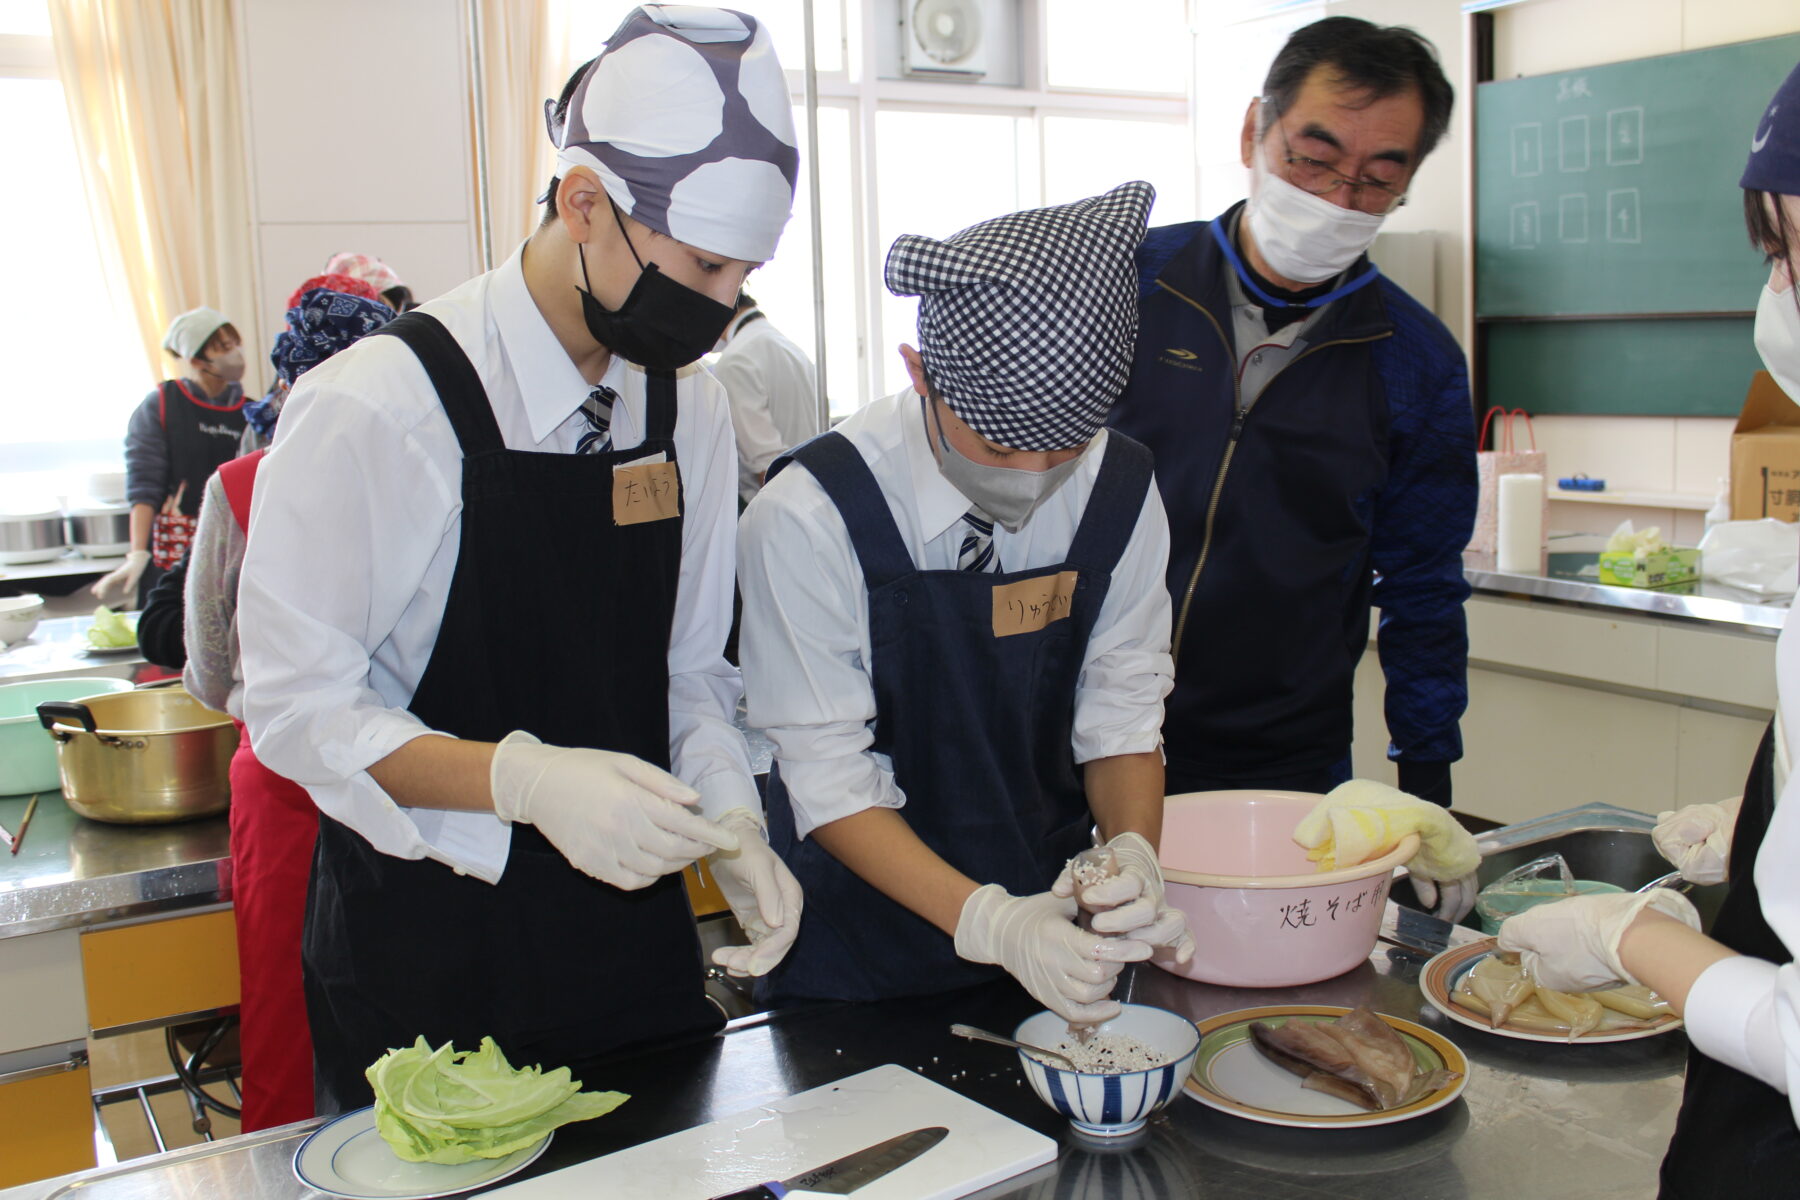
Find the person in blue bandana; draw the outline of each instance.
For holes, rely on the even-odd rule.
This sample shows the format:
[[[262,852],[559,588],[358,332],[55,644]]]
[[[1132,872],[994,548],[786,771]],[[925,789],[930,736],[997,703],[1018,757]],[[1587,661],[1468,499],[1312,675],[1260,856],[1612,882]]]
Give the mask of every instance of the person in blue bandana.
[[[1109,423],[1151,448],[1173,535],[1168,580],[1174,606],[1175,681],[1165,724],[1169,792],[1258,787],[1325,793],[1351,776],[1353,675],[1368,643],[1371,606],[1381,610],[1380,643],[1390,747],[1402,790],[1448,806],[1466,696],[1467,643],[1461,554],[1470,538],[1477,498],[1474,424],[1464,356],[1444,324],[1372,265],[1366,252],[1448,126],[1454,96],[1429,43],[1414,32],[1340,16],[1300,28],[1281,50],[1244,118],[1240,154],[1251,175],[1249,197],[1213,220],[1152,228],[1139,250],[1140,325],[1131,379]]]

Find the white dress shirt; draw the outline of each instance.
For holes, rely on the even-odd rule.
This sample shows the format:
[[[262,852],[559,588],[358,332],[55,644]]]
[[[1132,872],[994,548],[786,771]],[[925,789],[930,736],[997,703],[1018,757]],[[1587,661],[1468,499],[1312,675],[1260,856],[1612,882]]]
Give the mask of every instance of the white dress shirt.
[[[801,348],[776,329],[764,315],[737,328],[711,368],[728,395],[739,458],[739,494],[745,505],[757,494],[765,471],[781,453],[821,431],[813,364]]]
[[[1689,1038],[1702,1053],[1760,1080],[1788,1096],[1800,1124],[1800,963],[1780,965],[1744,955],[1718,961],[1701,974],[1690,990],[1684,1017]],[[1791,954],[1800,949],[1800,792],[1800,775],[1789,775],[1779,792],[1773,817],[1757,854],[1754,877],[1763,917]],[[1800,608],[1791,608],[1777,646],[1778,717],[1789,746],[1800,742]]]
[[[507,859],[511,828],[492,814],[399,807],[366,771],[414,737],[434,732],[406,710],[434,650],[459,552],[462,450],[422,364],[396,337],[363,340],[304,375],[286,402],[278,441],[260,470],[239,593],[245,716],[256,752],[268,768],[305,786],[323,812],[353,828],[381,852],[404,858],[430,857],[489,881],[498,880]],[[704,369],[681,373],[674,443],[685,487],[680,575],[668,655],[672,771],[702,793],[699,809],[713,817],[739,805],[760,812],[743,739],[731,722],[742,689],[738,673],[721,655],[732,609],[735,454],[724,392]],[[450,330],[480,376],[507,448],[569,454],[588,425],[578,410],[589,389],[525,287],[521,249],[500,267],[421,307]],[[610,428],[616,449],[642,444],[645,427],[646,375],[615,356],[602,381],[619,393]],[[583,621],[581,597],[564,597],[557,616],[540,629],[546,656],[564,639],[611,635]],[[543,512],[574,543],[588,522],[608,520],[610,513]],[[595,679],[595,688],[631,688],[632,680]]]
[[[739,522],[739,553],[743,614],[740,638],[751,725],[767,730],[793,803],[798,835],[872,807],[902,808],[905,800],[887,757],[871,750],[875,714],[866,582],[839,511],[810,473],[794,465],[766,485]],[[1165,581],[1170,536],[1160,496],[1152,482],[1084,652],[1074,703],[1072,747],[1077,762],[1160,749],[1164,699],[1171,687],[1171,604]],[[837,426],[867,461],[893,513],[906,548],[922,570],[954,570],[966,529],[961,519],[972,505],[941,475],[925,434],[921,398],[910,389],[872,403]],[[1096,480],[1108,435],[1102,430],[1073,474],[1014,535],[996,524],[993,543],[1003,571],[1028,570],[1063,563]]]

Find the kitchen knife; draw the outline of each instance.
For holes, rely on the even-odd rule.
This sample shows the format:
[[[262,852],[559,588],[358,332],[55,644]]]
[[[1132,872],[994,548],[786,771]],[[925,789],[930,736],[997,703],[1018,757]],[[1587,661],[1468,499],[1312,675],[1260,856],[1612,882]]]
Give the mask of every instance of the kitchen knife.
[[[716,1197],[711,1200],[779,1200],[793,1189],[832,1195],[848,1195],[912,1160],[941,1142],[947,1135],[947,1127],[923,1128],[889,1139],[783,1180],[772,1181]]]
[[[1389,900],[1386,906],[1378,933],[1380,941],[1422,952],[1428,956],[1433,956],[1451,947],[1479,940],[1484,936],[1478,931],[1451,923]]]

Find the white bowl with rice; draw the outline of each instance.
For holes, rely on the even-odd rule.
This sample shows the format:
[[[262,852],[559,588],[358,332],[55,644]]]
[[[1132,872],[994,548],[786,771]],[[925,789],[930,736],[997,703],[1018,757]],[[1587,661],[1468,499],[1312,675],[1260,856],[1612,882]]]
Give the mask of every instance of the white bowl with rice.
[[[1047,1104],[1070,1119],[1076,1129],[1093,1137],[1119,1137],[1141,1129],[1150,1116],[1179,1095],[1199,1049],[1200,1038],[1194,1023],[1176,1013],[1147,1005],[1125,1004],[1119,1016],[1099,1026],[1085,1045],[1078,1043],[1064,1018],[1047,1010],[1023,1021],[1012,1034],[1014,1040],[1062,1053],[1078,1065],[1078,1072],[1060,1068],[1023,1051],[1018,1054],[1023,1072],[1032,1089]]]

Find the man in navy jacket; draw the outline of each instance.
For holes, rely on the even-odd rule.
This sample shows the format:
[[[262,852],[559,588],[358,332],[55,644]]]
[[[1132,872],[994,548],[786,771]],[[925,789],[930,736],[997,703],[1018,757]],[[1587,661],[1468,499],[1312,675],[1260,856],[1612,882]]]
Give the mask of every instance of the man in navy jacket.
[[[1240,151],[1252,174],[1250,197],[1214,220],[1151,229],[1139,251],[1141,324],[1131,382],[1110,423],[1150,446],[1172,531],[1175,681],[1164,726],[1169,792],[1257,786],[1322,792],[1349,777],[1354,671],[1367,643],[1371,605],[1378,608],[1390,746],[1402,789],[1448,806],[1467,690],[1462,550],[1469,540],[1476,503],[1475,432],[1464,357],[1444,324],[1371,265],[1365,251],[1447,126],[1453,97],[1429,43],[1409,30],[1332,17],[1297,31],[1278,56],[1246,116]]]

